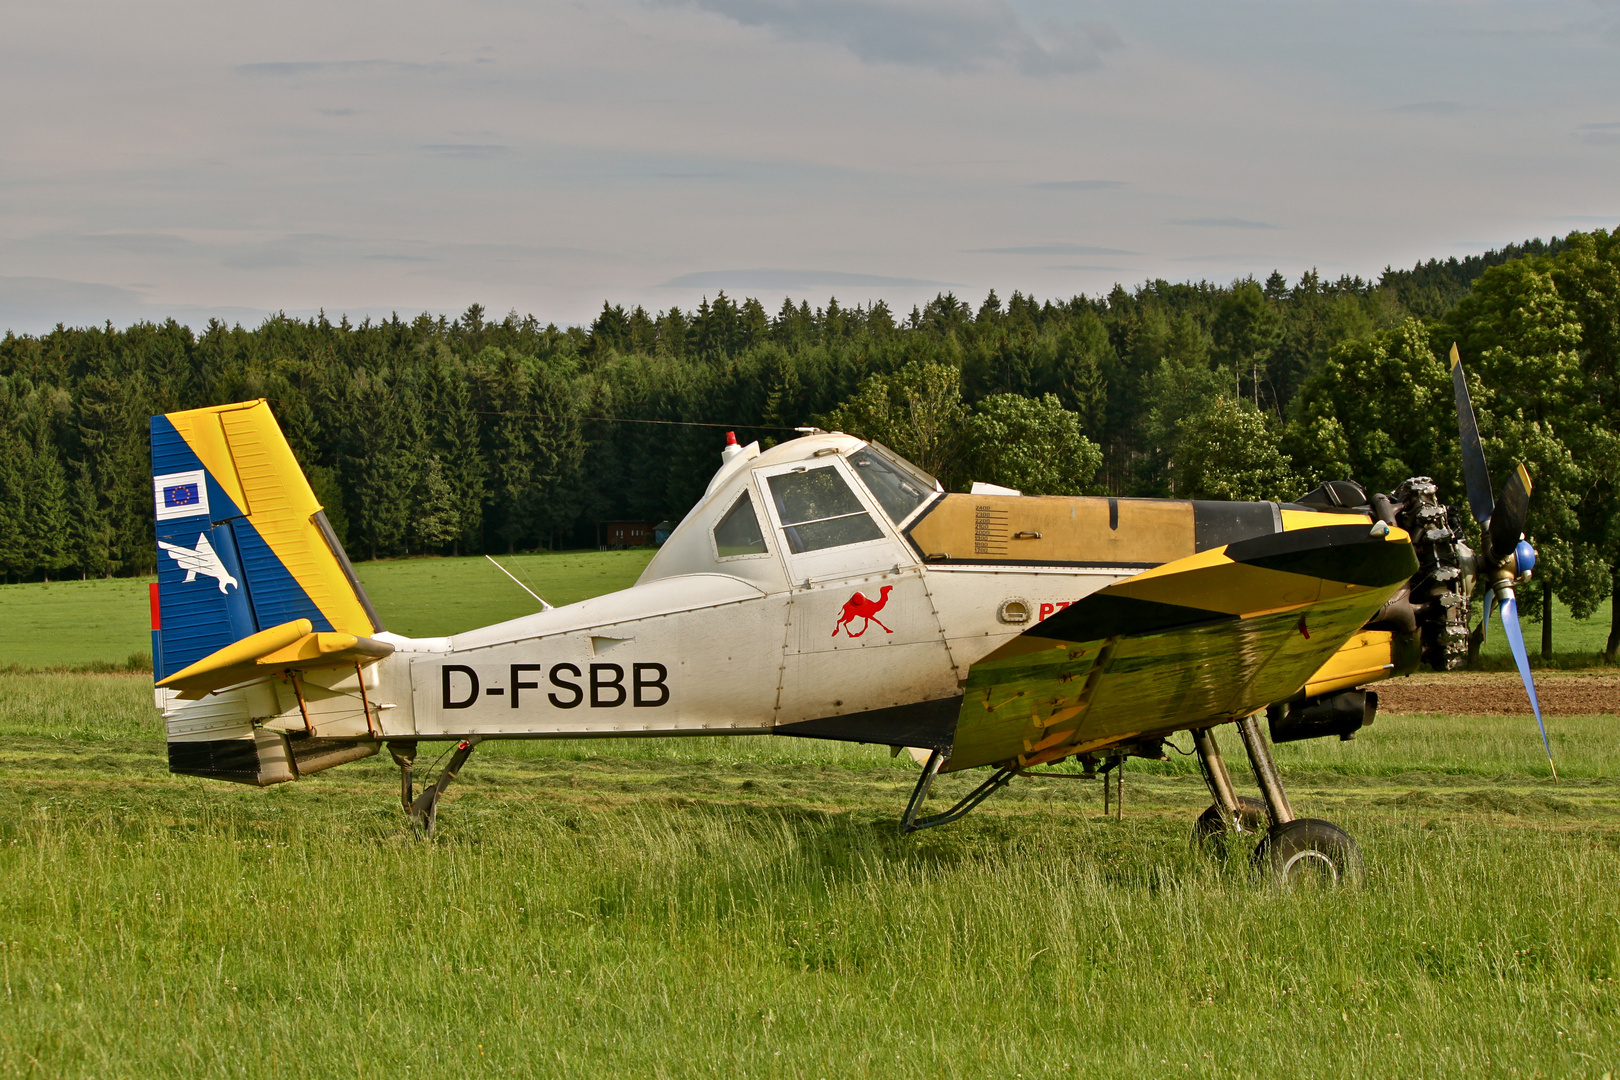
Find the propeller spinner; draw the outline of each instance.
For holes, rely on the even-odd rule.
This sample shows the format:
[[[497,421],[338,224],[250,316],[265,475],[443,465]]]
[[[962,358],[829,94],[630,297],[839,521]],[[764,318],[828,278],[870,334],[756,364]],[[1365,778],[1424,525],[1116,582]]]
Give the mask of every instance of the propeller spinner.
[[[1529,575],[1536,561],[1535,549],[1522,537],[1533,483],[1521,462],[1503,489],[1499,500],[1495,498],[1458,348],[1454,342],[1450,352],[1465,484],[1471,512],[1485,535],[1485,551],[1478,556],[1477,576],[1490,587],[1501,623],[1536,718],[1553,777],[1557,776],[1518,618],[1515,583]],[[1487,605],[1483,616],[1482,633],[1488,628],[1491,608]]]

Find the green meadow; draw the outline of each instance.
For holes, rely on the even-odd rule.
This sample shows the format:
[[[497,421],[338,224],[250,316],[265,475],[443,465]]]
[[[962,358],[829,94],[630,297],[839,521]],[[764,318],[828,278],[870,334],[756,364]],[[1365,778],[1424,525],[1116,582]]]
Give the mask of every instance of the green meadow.
[[[169,775],[146,680],[136,675],[0,675],[0,1076],[650,1076],[654,1077],[1223,1076],[1604,1076],[1620,1064],[1620,754],[1614,717],[1559,718],[1551,724],[1565,779],[1551,782],[1527,719],[1385,716],[1358,738],[1277,747],[1297,810],[1338,822],[1360,839],[1369,869],[1363,888],[1329,894],[1281,892],[1251,880],[1240,844],[1224,865],[1189,852],[1187,827],[1208,799],[1188,758],[1129,765],[1122,816],[1105,815],[1096,783],[1025,778],[959,824],[904,838],[895,827],[916,767],[880,748],[766,738],[484,744],[445,801],[436,838],[417,840],[400,817],[394,771],[378,757],[265,791]],[[934,805],[965,791],[975,778],[945,777]]]
[[[1191,852],[1187,832],[1208,799],[1191,756],[1128,764],[1122,811],[1104,814],[1100,785],[1069,778],[1022,778],[958,824],[905,837],[896,826],[917,766],[878,747],[768,737],[483,743],[448,794],[431,842],[409,830],[397,805],[397,773],[379,756],[264,791],[169,774],[148,676],[10,671],[0,686],[0,1077],[584,1076],[713,1077],[1612,1077],[1620,1059],[1620,719],[1603,716],[1548,719],[1562,780],[1553,782],[1529,717],[1383,716],[1354,741],[1320,740],[1276,747],[1297,812],[1338,822],[1360,841],[1369,872],[1359,890],[1282,891],[1253,879],[1241,840],[1222,863]],[[120,660],[145,640],[144,583],[114,581],[0,588],[4,658],[19,667]],[[450,632],[532,611],[534,602],[481,559],[369,563],[360,570],[391,628],[418,635]],[[502,559],[556,604],[630,584],[648,556],[627,551]],[[981,777],[942,777],[930,809],[941,809]],[[1242,755],[1228,728],[1222,743],[1234,764]],[[137,608],[127,630],[112,601]]]

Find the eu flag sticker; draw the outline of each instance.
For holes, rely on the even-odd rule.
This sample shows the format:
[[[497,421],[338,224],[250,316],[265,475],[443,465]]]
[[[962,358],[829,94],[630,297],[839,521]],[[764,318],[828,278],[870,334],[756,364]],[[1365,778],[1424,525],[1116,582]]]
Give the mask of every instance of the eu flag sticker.
[[[164,503],[166,507],[193,506],[199,502],[199,492],[197,483],[185,483],[187,484],[168,485],[163,488]]]
[[[154,477],[153,483],[154,489],[155,517],[157,521],[203,516],[209,512],[205,472],[200,469]]]

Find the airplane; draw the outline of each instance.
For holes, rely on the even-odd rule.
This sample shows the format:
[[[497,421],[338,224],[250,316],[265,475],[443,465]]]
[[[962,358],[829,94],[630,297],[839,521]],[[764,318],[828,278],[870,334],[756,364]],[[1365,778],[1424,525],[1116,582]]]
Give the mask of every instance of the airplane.
[[[150,593],[156,693],[172,772],[264,787],[387,751],[400,769],[402,808],[430,836],[442,795],[481,740],[765,734],[880,744],[909,751],[922,767],[900,824],[908,832],[954,822],[1013,780],[1071,760],[1105,783],[1129,756],[1161,760],[1166,739],[1189,730],[1213,803],[1194,825],[1195,841],[1221,854],[1228,836],[1256,835],[1255,873],[1284,880],[1357,881],[1364,865],[1353,839],[1330,822],[1295,816],[1271,753],[1272,742],[1353,736],[1376,716],[1375,683],[1419,668],[1454,669],[1467,663],[1470,598],[1477,582],[1490,590],[1540,724],[1513,588],[1531,573],[1536,555],[1522,534],[1532,483],[1521,465],[1495,499],[1458,356],[1452,365],[1469,505],[1486,541],[1476,553],[1431,478],[1413,477],[1385,495],[1333,480],[1291,503],[1028,495],[987,484],[958,494],[878,443],[816,428],[767,449],[727,436],[718,472],[631,588],[447,637],[410,638],[387,631],[263,399],[158,415],[150,422],[159,576]],[[1222,725],[1234,724],[1263,799],[1239,798],[1215,738]],[[940,813],[921,813],[937,774],[984,768],[992,771],[971,793]],[[412,773],[421,742],[455,744],[440,776],[418,793]]]

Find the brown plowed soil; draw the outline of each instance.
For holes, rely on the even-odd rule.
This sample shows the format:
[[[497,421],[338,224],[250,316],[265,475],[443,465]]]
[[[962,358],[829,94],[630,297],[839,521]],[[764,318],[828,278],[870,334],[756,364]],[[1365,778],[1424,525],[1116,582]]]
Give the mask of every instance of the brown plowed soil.
[[[1527,713],[1529,706],[1521,680],[1516,672],[1452,672],[1414,675],[1372,685],[1379,695],[1379,711],[1388,714],[1439,713],[1466,715]],[[1543,714],[1554,716],[1620,714],[1620,673],[1537,671],[1534,677]]]

